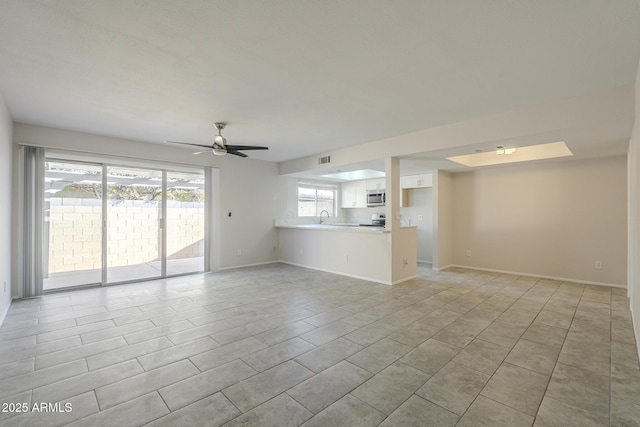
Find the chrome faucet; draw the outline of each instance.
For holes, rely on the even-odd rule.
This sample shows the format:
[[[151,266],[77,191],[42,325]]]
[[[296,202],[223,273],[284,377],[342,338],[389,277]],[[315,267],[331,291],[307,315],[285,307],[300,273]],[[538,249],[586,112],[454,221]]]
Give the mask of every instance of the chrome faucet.
[[[320,213],[320,224],[324,223],[322,221],[322,214],[325,213],[327,214],[327,218],[330,218],[330,215],[328,211],[326,210],[322,210]]]

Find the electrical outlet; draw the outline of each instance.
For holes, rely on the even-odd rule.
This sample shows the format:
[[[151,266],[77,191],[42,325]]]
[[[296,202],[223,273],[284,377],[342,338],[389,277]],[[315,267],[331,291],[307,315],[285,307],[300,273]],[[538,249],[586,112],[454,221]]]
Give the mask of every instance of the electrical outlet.
[[[467,257],[471,257],[471,250],[469,249],[466,250],[466,255]]]
[[[242,251],[241,249],[237,249],[237,253],[236,251],[237,256],[241,256],[242,255]]]
[[[403,263],[405,266],[409,264],[408,258],[403,258]]]
[[[423,220],[423,216],[421,214],[417,216],[418,221],[422,221]]]
[[[595,261],[595,269],[603,269],[603,266],[602,261]]]

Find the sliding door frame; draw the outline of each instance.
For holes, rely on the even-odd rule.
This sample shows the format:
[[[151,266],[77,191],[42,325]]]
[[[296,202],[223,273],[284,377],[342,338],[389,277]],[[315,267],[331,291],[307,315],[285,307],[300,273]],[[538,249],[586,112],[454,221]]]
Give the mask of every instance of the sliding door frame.
[[[217,251],[213,248],[212,229],[212,217],[218,217],[213,208],[214,202],[213,197],[218,196],[218,186],[216,180],[219,176],[219,170],[208,167],[194,167],[175,164],[153,163],[143,160],[139,162],[116,159],[109,156],[84,155],[80,153],[70,153],[63,150],[46,150],[44,156],[46,161],[56,161],[102,165],[102,198],[101,202],[102,222],[101,233],[102,243],[101,283],[91,283],[50,290],[44,290],[45,293],[99,286],[103,287],[122,284],[202,273],[206,273],[212,271],[217,263],[213,258]],[[108,282],[108,243],[107,234],[109,230],[108,211],[108,167],[121,167],[144,168],[161,172],[162,176],[162,195],[159,228],[159,254],[161,262],[161,276],[117,282]],[[204,254],[203,269],[199,271],[173,274],[167,275],[167,172],[182,172],[204,174]],[[44,193],[40,196],[44,199]]]
[[[159,227],[159,245],[161,261],[161,277],[163,278],[167,277],[167,202],[168,204],[167,195],[167,169],[162,169],[162,199],[160,216]],[[203,272],[204,270],[204,264],[203,266]]]
[[[103,191],[101,203],[102,213],[102,262],[101,281],[100,286],[106,286],[107,282],[107,258],[108,244],[107,240],[108,224],[108,208],[107,185],[107,170],[108,166],[106,163],[102,163],[102,185]]]

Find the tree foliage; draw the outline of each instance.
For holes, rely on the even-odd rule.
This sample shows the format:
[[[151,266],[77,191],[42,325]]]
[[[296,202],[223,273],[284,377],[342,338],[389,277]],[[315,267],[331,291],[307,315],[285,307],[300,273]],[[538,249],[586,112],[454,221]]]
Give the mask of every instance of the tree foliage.
[[[118,184],[111,184],[107,186],[107,198],[114,201],[137,200],[151,202],[161,201],[162,197],[162,191],[160,187],[152,186],[134,186]],[[73,197],[102,199],[102,186],[98,184],[83,184],[75,183],[66,186],[61,192],[56,195],[59,197]],[[204,193],[203,189],[171,188],[167,188],[167,200],[171,201],[188,202],[204,202]]]

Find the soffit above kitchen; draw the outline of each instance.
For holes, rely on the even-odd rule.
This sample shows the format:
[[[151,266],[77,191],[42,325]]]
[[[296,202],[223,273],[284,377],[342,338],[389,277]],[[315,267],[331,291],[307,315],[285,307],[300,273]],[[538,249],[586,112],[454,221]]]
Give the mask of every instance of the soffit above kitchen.
[[[538,104],[633,85],[640,55],[640,5],[637,0],[568,0],[560,2],[508,2],[493,0],[480,2],[351,0],[347,2],[301,2],[293,0],[254,2],[175,0],[117,1],[108,0],[87,2],[34,0],[0,2],[0,91],[14,121],[156,143],[172,140],[208,144],[215,133],[214,121],[232,124],[225,136],[238,145],[268,145],[270,150],[254,154],[256,159],[281,162],[364,143],[382,140]],[[459,147],[485,142],[471,140],[457,143]],[[602,145],[615,139],[603,131]]]
[[[446,159],[452,157],[494,151],[500,146],[513,148],[528,147],[560,141],[564,141],[571,152],[573,160],[626,155],[630,134],[634,121],[634,87],[627,85],[599,92],[526,107],[385,139],[343,148],[320,154],[321,158],[331,158],[331,163],[319,164],[317,155],[279,163],[281,175],[296,176],[300,173],[322,175],[326,170],[341,169],[353,163],[380,161],[386,157],[401,157],[401,174],[413,174],[435,169],[453,172],[467,171],[469,167]],[[564,158],[544,161],[566,161]]]

